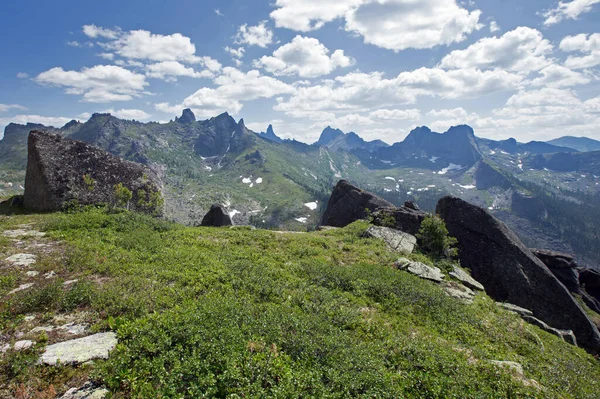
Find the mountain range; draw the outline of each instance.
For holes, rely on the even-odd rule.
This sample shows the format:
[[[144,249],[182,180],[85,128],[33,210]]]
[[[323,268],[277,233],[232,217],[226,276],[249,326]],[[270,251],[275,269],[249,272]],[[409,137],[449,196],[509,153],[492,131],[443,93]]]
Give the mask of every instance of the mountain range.
[[[30,124],[9,124],[0,143],[0,196],[19,193],[24,180],[26,160],[26,139],[29,131],[35,129],[48,130],[66,137],[87,142],[127,159],[147,165],[156,171],[165,184],[166,217],[186,224],[198,224],[212,203],[220,203],[228,208],[236,224],[249,224],[270,228],[301,230],[316,226],[332,187],[342,177],[381,196],[396,205],[412,199],[425,210],[432,211],[438,199],[445,194],[453,194],[488,209],[514,229],[527,244],[533,247],[544,247],[577,254],[580,264],[593,265],[600,262],[600,239],[595,228],[600,221],[600,151],[585,151],[600,143],[590,139],[581,140],[567,137],[546,142],[519,143],[515,139],[493,140],[477,137],[473,129],[466,125],[455,126],[443,133],[437,133],[425,126],[416,128],[402,141],[389,145],[379,140],[367,142],[357,134],[328,127],[324,129],[318,141],[312,144],[279,138],[271,125],[264,132],[255,133],[227,113],[205,120],[197,120],[191,110],[186,109],[174,121],[163,123],[123,120],[106,113],[95,113],[84,124],[74,120],[59,128]]]

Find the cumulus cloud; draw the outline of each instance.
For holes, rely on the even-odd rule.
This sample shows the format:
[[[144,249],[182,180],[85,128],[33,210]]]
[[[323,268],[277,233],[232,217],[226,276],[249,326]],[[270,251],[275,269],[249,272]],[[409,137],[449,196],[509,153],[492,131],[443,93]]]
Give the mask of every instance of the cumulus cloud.
[[[235,44],[243,44],[251,46],[254,45],[265,48],[266,47],[273,42],[273,33],[266,25],[266,21],[261,21],[258,25],[254,26],[249,26],[245,24],[240,27],[235,38]]]
[[[345,30],[363,37],[365,43],[372,44],[382,48],[398,51],[410,48],[424,49],[463,41],[468,34],[483,27],[479,22],[481,11],[477,10],[470,11],[462,7],[454,0],[299,0],[277,0],[275,4],[276,9],[270,15],[277,26],[304,32],[318,29],[326,23],[341,17],[345,20]]]
[[[0,104],[0,112],[6,112],[14,109],[15,110],[26,110],[27,108],[23,106],[16,104]]]
[[[90,42],[86,42],[82,43],[77,41],[68,41],[67,44],[68,46],[80,48],[87,47],[93,47],[94,45],[94,44]]]
[[[237,58],[242,58],[245,52],[245,48],[244,47],[234,48],[228,46],[224,48],[226,52],[228,52],[232,57]]]
[[[563,39],[560,44],[560,49],[567,52],[578,52],[585,55],[580,56],[569,56],[564,64],[569,68],[578,69],[591,68],[600,65],[600,33],[595,33],[590,35],[582,34],[572,36],[568,36]]]
[[[370,112],[370,117],[375,119],[384,120],[417,120],[421,118],[421,113],[419,109],[416,109],[381,109]]]
[[[84,68],[80,71],[66,71],[61,67],[56,67],[41,73],[33,79],[38,83],[49,86],[64,87],[67,94],[77,95],[81,95],[84,102],[100,102],[125,101],[130,100],[134,97],[138,97],[144,92],[144,88],[148,85],[144,75],[135,73],[121,67],[112,65],[98,65],[90,68]]]
[[[294,87],[271,77],[261,75],[259,71],[255,70],[244,72],[232,67],[224,67],[222,73],[214,81],[216,88],[203,87],[177,105],[172,105],[168,103],[159,103],[154,106],[159,111],[170,113],[178,113],[184,108],[192,108],[199,117],[209,117],[219,113],[227,111],[236,114],[241,111],[244,101],[249,101],[261,98],[270,98],[280,95],[294,92]]]
[[[16,76],[17,76],[17,78],[21,79],[25,79],[29,77],[29,74],[24,72],[18,72]]]
[[[91,38],[97,38],[116,39],[120,35],[121,31],[119,28],[113,30],[107,28],[99,27],[93,24],[89,25],[83,25],[83,33],[87,36]]]
[[[428,116],[439,118],[462,118],[467,117],[468,113],[463,107],[457,107],[459,108],[449,109],[432,110],[427,113]]]
[[[213,78],[215,73],[210,70],[196,71],[192,67],[188,67],[176,61],[165,61],[163,62],[146,65],[146,74],[148,77],[161,79],[171,81],[175,81],[177,77],[182,76],[197,78]]]
[[[572,0],[574,1],[567,2],[559,1],[557,6],[542,13],[545,18],[544,25],[549,26],[560,22],[565,19],[577,19],[580,15],[591,11],[594,5],[600,3],[600,0]]]
[[[335,50],[330,56],[329,51],[324,45],[314,38],[305,37],[298,35],[291,42],[284,45],[275,50],[272,56],[264,56],[255,62],[255,66],[264,68],[265,70],[278,76],[285,75],[297,75],[301,77],[313,78],[331,73],[335,69],[339,67],[348,67],[354,63],[353,59],[345,55],[343,50]]]
[[[501,30],[498,24],[495,20],[491,20],[489,27],[491,33],[493,33],[497,32]]]
[[[586,84],[592,81],[592,75],[582,73],[574,71],[564,66],[558,65],[550,65],[541,70],[540,73],[541,77],[536,78],[531,81],[532,86],[537,86],[554,88],[567,87]]]
[[[481,39],[464,50],[455,50],[444,57],[439,65],[443,68],[471,68],[490,69],[499,68],[504,70],[525,73],[539,70],[551,64],[552,60],[547,58],[554,48],[548,40],[544,39],[542,33],[529,27],[519,27],[514,30],[506,33],[499,37],[489,37]]]
[[[101,112],[113,114],[112,115],[122,119],[144,121],[150,119],[151,115],[142,110],[136,109],[123,109],[115,110],[111,108]]]

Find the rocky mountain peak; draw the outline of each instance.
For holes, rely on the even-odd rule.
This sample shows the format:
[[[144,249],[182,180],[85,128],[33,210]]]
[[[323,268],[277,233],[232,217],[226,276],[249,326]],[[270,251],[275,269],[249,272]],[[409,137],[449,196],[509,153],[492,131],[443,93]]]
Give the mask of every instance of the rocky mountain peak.
[[[181,117],[175,119],[175,121],[179,123],[184,124],[192,123],[196,121],[195,115],[191,109],[187,108],[183,110]]]
[[[322,132],[320,137],[316,144],[320,146],[325,146],[327,145],[337,138],[344,135],[344,132],[339,129],[334,129],[329,126],[327,126]]]
[[[267,132],[264,132],[258,133],[259,138],[260,137],[274,142],[281,143],[283,140],[275,134],[273,127],[270,123],[266,131]]]
[[[268,135],[275,135],[272,124],[269,124],[267,128],[266,133]]]
[[[75,120],[72,120],[67,123],[60,129],[65,130],[67,130],[75,127],[81,124],[79,121]]]

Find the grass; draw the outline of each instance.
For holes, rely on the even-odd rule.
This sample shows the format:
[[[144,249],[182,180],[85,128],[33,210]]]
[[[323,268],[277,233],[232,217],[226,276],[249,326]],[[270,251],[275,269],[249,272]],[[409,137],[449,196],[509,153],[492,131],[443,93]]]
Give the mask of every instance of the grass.
[[[85,311],[92,316],[94,331],[115,330],[120,340],[110,359],[83,368],[38,366],[34,363],[43,343],[28,351],[0,358],[0,391],[11,397],[19,389],[45,393],[51,388],[59,392],[88,377],[106,385],[115,398],[288,397],[340,398],[597,398],[600,387],[600,365],[592,356],[498,308],[485,294],[478,295],[473,305],[465,305],[445,295],[438,286],[391,267],[396,258],[380,240],[361,238],[367,225],[361,221],[339,230],[298,234],[280,234],[266,230],[190,228],[127,212],[110,214],[99,208],[77,213],[15,216],[0,219],[0,230],[31,222],[43,228],[51,239],[63,242],[64,250],[40,261],[56,271],[62,279],[77,277],[81,282],[65,289],[59,280],[9,297],[6,292],[20,284],[21,275],[2,268],[0,282],[2,333],[11,334],[22,329],[25,314],[52,315]],[[525,379],[493,366],[488,360],[509,360],[523,364]],[[10,251],[10,242],[1,241],[0,251]],[[418,253],[412,258],[424,260]]]

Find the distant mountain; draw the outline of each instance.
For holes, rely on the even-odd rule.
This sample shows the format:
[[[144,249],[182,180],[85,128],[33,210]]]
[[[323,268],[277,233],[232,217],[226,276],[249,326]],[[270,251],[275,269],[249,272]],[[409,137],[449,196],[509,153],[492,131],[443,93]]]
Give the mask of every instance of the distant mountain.
[[[449,164],[459,165],[463,167],[472,165],[482,158],[472,128],[466,125],[452,127],[443,134],[433,132],[426,126],[415,128],[401,143],[396,143],[389,147],[378,149],[375,154],[380,161],[392,165],[421,165],[425,168],[435,164],[447,166]]]
[[[266,131],[267,132],[261,132],[257,134],[260,137],[264,139],[269,140],[276,143],[281,143],[283,140],[275,134],[273,128],[271,124],[270,123]]]
[[[546,169],[558,172],[568,172],[589,173],[600,177],[600,151],[591,151],[589,152],[543,154],[539,154],[535,156],[528,158],[525,162],[527,166],[533,169]]]
[[[490,150],[503,151],[509,154],[513,154],[529,152],[529,153],[534,154],[556,153],[561,152],[576,152],[578,151],[572,148],[536,141],[531,141],[527,143],[519,143],[513,137],[506,140],[497,141],[483,138],[477,138],[478,144],[487,146]]]
[[[329,126],[327,126],[322,132],[319,139],[315,144],[318,146],[326,146],[339,137],[344,135],[344,132],[339,129],[334,129]]]
[[[388,147],[389,145],[380,140],[376,140],[368,142],[363,139],[354,132],[350,132],[346,134],[339,135],[325,145],[329,149],[333,151],[342,151],[351,152],[357,150],[365,150],[371,152],[375,151],[380,148]]]
[[[567,147],[575,149],[579,151],[584,152],[595,151],[600,150],[600,141],[595,140],[585,137],[564,136],[556,139],[550,140],[547,143],[554,145]]]

